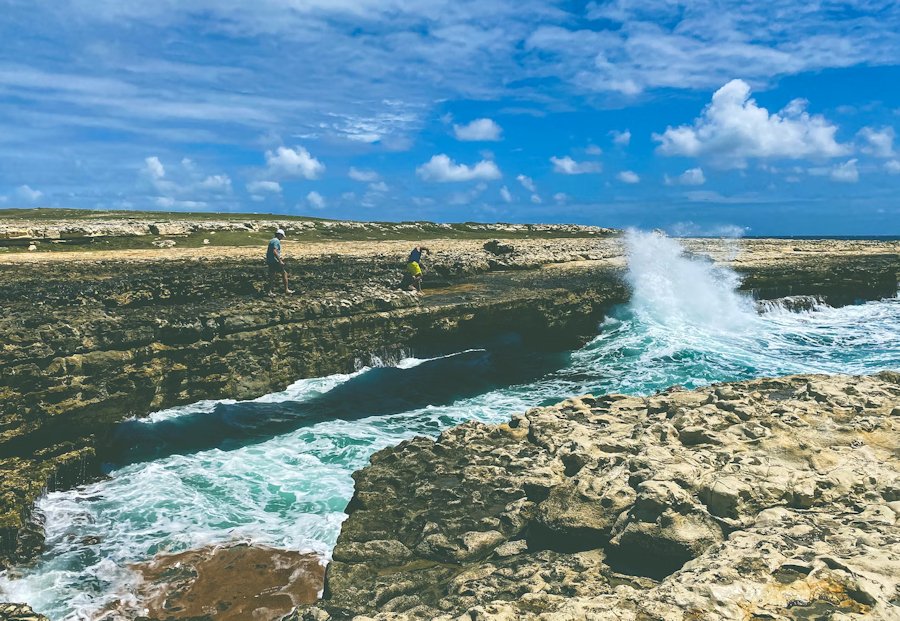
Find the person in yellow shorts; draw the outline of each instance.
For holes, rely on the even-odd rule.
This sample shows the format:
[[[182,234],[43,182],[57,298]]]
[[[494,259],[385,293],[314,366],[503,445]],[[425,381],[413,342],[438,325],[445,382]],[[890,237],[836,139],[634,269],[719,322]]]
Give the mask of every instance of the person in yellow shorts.
[[[429,249],[421,245],[417,245],[410,254],[407,260],[406,273],[401,284],[401,288],[408,291],[417,291],[421,294],[422,288],[423,267],[422,256],[429,253]]]

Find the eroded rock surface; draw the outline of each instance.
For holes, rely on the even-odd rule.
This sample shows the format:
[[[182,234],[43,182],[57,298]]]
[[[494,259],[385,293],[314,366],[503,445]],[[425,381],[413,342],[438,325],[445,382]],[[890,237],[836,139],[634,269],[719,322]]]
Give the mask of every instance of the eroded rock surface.
[[[416,438],[374,455],[369,466],[355,474],[356,491],[327,573],[325,598],[317,608],[294,612],[294,618],[463,619],[607,619],[611,620],[690,619],[900,619],[900,373],[885,372],[869,377],[798,376],[717,385],[693,391],[672,390],[647,398],[613,395],[570,399],[554,407],[531,410],[503,425],[466,424],[447,431],[436,440]]]
[[[160,556],[149,562],[132,567],[143,575],[144,582],[133,601],[123,601],[100,616],[103,621],[138,618],[144,621],[242,621],[250,619],[276,619],[288,612],[295,606],[315,602],[321,592],[324,575],[322,560],[315,555],[252,545],[234,545],[222,547],[209,547]]]
[[[0,603],[0,621],[48,621],[47,617],[36,613],[28,606],[24,604],[6,603]]]

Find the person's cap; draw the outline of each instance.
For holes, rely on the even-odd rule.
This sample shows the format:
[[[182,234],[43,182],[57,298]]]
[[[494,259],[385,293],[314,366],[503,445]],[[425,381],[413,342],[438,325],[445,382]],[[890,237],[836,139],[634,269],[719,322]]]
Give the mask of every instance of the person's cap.
[[[285,236],[285,232],[283,229],[279,228],[278,228],[275,233],[276,235],[280,235]]]

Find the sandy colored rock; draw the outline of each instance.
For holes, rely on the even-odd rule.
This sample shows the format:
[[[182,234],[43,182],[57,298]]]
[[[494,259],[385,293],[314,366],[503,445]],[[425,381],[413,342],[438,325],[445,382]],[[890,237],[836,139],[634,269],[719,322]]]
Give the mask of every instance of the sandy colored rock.
[[[36,613],[28,606],[24,604],[4,603],[0,603],[0,621],[48,621],[47,617]]]
[[[900,373],[885,372],[865,377],[805,375],[718,385],[692,391],[672,390],[646,398],[617,395],[573,398],[553,407],[532,410],[505,425],[466,424],[446,431],[436,440],[416,438],[374,455],[369,466],[355,474],[356,490],[327,574],[325,599],[314,608],[295,611],[293,619],[409,619],[608,620],[900,619],[900,421],[893,413],[900,403]],[[380,555],[381,547],[364,544],[383,540],[412,553],[395,559]]]

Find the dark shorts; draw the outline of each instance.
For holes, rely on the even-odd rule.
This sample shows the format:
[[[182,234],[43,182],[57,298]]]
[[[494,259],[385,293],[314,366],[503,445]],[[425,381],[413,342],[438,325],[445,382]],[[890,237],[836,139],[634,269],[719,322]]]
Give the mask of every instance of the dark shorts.
[[[275,274],[280,274],[286,272],[283,264],[276,262],[267,262],[268,272],[270,275]]]

